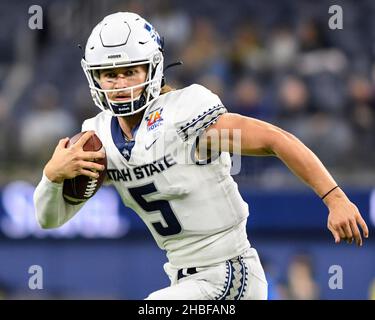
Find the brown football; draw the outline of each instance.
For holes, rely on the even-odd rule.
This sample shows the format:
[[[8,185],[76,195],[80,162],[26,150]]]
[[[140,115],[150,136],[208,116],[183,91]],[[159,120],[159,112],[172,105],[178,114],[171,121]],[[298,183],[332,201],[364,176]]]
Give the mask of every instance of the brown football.
[[[82,175],[77,176],[71,179],[65,179],[63,185],[63,196],[66,201],[71,204],[79,204],[87,200],[93,196],[98,190],[102,185],[106,175],[107,161],[106,157],[103,159],[99,159],[95,161],[105,166],[105,170],[100,172],[99,173],[99,178],[95,179]],[[103,145],[101,141],[95,133],[84,145],[83,148],[84,151],[105,151]],[[79,139],[86,131],[78,133],[74,136],[68,141],[67,146],[68,147],[76,143]]]

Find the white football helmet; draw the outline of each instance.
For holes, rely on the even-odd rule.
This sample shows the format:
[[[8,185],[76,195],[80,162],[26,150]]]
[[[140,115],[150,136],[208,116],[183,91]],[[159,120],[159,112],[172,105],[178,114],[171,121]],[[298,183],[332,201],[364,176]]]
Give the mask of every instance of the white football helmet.
[[[105,111],[109,111],[113,116],[125,116],[134,114],[141,111],[160,95],[163,78],[163,44],[161,38],[151,24],[137,14],[126,12],[119,12],[107,16],[94,28],[87,42],[85,50],[85,55],[81,62],[82,67],[87,78],[94,103],[101,109]],[[148,65],[148,71],[145,82],[136,86],[126,88],[126,91],[130,91],[131,100],[125,102],[113,101],[109,99],[108,93],[124,91],[123,87],[119,89],[103,90],[99,85],[99,71],[105,69],[134,66],[137,65]],[[145,87],[140,96],[134,97],[134,90],[140,87]]]

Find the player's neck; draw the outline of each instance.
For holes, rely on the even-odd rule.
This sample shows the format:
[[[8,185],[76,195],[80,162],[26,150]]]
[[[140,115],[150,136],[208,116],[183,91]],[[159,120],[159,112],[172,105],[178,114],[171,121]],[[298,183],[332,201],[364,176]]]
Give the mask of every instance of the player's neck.
[[[121,128],[123,132],[127,139],[131,140],[133,139],[133,135],[132,131],[141,121],[143,117],[144,113],[144,111],[143,111],[133,115],[124,117],[118,117],[118,120]]]

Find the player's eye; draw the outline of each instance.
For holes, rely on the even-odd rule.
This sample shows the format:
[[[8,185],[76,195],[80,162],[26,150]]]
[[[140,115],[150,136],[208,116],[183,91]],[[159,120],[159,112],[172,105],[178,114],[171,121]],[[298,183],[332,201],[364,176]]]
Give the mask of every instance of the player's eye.
[[[110,78],[116,78],[117,76],[118,75],[114,72],[107,72],[106,74],[105,72],[105,77]]]
[[[125,75],[128,76],[133,76],[135,73],[134,69],[129,69],[125,71]]]

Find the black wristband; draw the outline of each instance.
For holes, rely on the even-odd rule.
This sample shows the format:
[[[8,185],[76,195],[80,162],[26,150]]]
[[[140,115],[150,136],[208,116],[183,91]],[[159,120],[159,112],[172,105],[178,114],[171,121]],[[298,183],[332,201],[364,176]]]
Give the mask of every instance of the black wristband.
[[[337,185],[330,190],[323,196],[321,197],[321,201],[322,200],[326,197],[334,190],[337,188],[339,188],[339,186]]]

